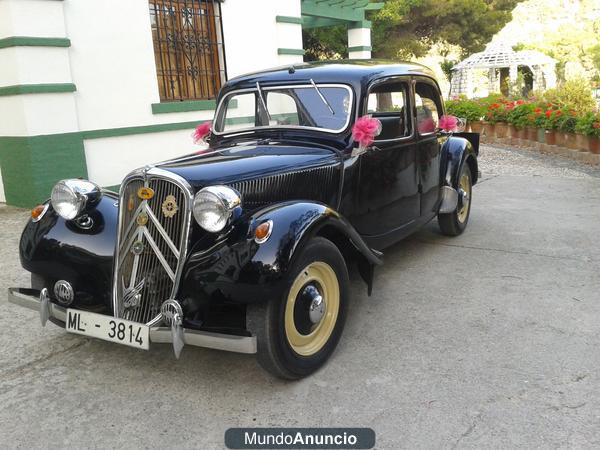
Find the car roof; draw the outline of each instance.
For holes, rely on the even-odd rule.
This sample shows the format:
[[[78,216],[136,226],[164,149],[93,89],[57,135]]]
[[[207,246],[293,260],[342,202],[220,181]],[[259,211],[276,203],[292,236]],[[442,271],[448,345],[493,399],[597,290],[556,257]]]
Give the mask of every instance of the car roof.
[[[307,82],[311,79],[317,83],[345,83],[357,86],[363,86],[372,80],[384,77],[404,75],[420,75],[435,79],[434,73],[428,68],[417,63],[386,60],[338,60],[334,61],[324,61],[304,63],[297,63],[264,70],[239,76],[228,81],[223,87],[223,92],[255,85],[257,81],[264,85],[294,82]]]

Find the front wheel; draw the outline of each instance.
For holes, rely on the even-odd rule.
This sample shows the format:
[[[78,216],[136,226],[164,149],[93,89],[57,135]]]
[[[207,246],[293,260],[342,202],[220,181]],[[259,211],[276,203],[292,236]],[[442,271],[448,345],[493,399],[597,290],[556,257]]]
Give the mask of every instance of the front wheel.
[[[472,197],[472,180],[470,168],[466,162],[462,166],[460,174],[458,190],[459,200],[457,208],[454,212],[446,214],[438,214],[438,223],[443,234],[450,236],[456,236],[461,234],[465,229],[467,225],[470,213]]]
[[[262,367],[276,376],[288,379],[298,379],[311,374],[324,364],[333,352],[339,340],[344,326],[348,300],[348,286],[349,282],[346,264],[338,248],[330,241],[320,237],[311,239],[295,260],[286,277],[283,296],[262,303],[248,306],[247,315],[248,328],[257,338],[258,351],[257,358]]]

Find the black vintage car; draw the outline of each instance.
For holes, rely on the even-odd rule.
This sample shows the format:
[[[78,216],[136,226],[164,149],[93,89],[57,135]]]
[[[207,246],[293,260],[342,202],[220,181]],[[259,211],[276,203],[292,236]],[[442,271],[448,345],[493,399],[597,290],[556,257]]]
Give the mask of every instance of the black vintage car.
[[[293,379],[311,374],[330,357],[342,333],[350,295],[348,267],[355,264],[371,295],[375,267],[383,262],[381,250],[405,237],[436,217],[444,235],[462,234],[469,220],[472,186],[478,179],[477,155],[479,142],[476,134],[447,132],[437,126],[444,113],[440,90],[430,70],[417,64],[371,61],[301,64],[238,77],[228,82],[220,93],[206,151],[134,170],[122,182],[119,194],[104,190],[89,181],[74,179],[57,182],[49,201],[35,208],[19,242],[22,267],[31,272],[32,288],[9,288],[9,301],[39,311],[42,324],[49,320],[69,331],[148,350],[150,343],[172,343],[177,357],[185,344],[246,353],[257,353],[260,365],[277,376]],[[363,115],[379,124],[374,142],[357,140],[354,128]]]

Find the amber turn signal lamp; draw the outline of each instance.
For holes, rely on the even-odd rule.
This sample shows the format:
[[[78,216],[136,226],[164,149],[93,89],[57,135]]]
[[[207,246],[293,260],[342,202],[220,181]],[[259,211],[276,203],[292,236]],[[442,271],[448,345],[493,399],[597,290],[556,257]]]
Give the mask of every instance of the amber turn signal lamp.
[[[255,230],[255,242],[260,243],[258,244],[265,242],[270,236],[272,231],[273,221],[269,220],[257,226]]]
[[[32,209],[31,212],[31,217],[34,222],[36,222],[41,219],[47,208],[47,206],[45,205],[38,205]]]

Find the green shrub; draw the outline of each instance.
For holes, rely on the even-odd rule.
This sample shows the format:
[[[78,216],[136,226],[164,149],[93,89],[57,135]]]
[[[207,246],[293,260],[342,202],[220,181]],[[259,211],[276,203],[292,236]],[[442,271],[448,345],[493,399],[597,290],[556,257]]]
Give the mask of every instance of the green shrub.
[[[568,110],[564,110],[562,116],[558,119],[557,124],[557,129],[563,132],[570,133],[575,132],[576,122],[577,124],[577,118],[574,112]]]
[[[600,114],[589,112],[578,118],[575,127],[575,132],[591,136],[600,137]]]
[[[576,78],[565,82],[559,87],[545,91],[542,97],[544,101],[561,109],[566,108],[579,114],[583,114],[592,110],[595,106],[595,102],[589,82],[581,78]]]
[[[484,111],[480,105],[474,100],[469,100],[463,97],[457,99],[446,101],[446,112],[457,117],[465,119],[470,122],[480,121],[484,114]]]

